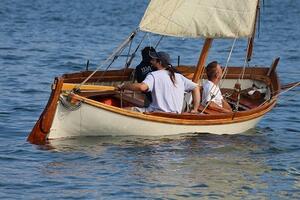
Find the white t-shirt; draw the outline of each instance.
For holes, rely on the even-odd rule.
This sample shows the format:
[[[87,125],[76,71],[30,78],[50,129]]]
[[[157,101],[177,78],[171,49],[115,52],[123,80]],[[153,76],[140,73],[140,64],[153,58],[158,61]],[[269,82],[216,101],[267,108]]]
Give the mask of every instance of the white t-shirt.
[[[149,73],[143,82],[149,87],[148,91],[150,91],[152,95],[152,102],[147,109],[148,112],[158,111],[178,113],[181,113],[182,108],[183,104],[184,94],[185,90],[187,92],[193,90],[197,85],[197,84],[186,78],[181,74],[175,73],[175,86],[172,82],[170,78],[168,70],[159,70]]]
[[[215,103],[221,107],[223,107],[222,104],[223,97],[220,90],[219,86],[214,84],[214,83],[208,80],[204,83],[203,87],[202,96],[202,102],[201,102],[204,107],[208,101],[211,101]]]

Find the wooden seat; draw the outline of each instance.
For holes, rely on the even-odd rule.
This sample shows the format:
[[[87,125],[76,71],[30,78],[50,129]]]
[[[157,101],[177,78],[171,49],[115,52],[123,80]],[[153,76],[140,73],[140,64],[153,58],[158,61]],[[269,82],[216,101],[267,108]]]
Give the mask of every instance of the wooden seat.
[[[144,107],[144,101],[140,99],[136,98],[134,98],[134,97],[127,94],[124,94],[124,92],[121,96],[118,92],[118,94],[115,94],[114,97],[121,100],[121,98],[124,103],[128,103],[132,105],[125,105],[127,106],[131,106]]]
[[[255,99],[250,97],[249,95],[242,93],[240,96],[239,104],[242,108],[246,110],[248,109],[252,109],[258,107],[262,102],[263,104],[264,100],[263,98]],[[237,97],[238,99],[237,95],[233,95],[228,97],[228,101],[231,102],[229,101],[236,103],[237,101]]]

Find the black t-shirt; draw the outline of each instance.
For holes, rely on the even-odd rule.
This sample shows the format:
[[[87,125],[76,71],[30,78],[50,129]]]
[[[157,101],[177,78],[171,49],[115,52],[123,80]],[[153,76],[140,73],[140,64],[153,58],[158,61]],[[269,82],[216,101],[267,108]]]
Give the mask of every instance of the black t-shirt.
[[[155,70],[149,62],[142,61],[136,68],[135,73],[135,77],[138,83],[140,83],[145,79],[148,74],[149,73],[153,71],[155,71]]]
[[[155,71],[155,70],[149,62],[142,61],[136,68],[135,73],[135,77],[138,83],[144,82],[143,81],[150,72]],[[149,102],[152,102],[152,97],[151,92],[146,92],[145,94]]]

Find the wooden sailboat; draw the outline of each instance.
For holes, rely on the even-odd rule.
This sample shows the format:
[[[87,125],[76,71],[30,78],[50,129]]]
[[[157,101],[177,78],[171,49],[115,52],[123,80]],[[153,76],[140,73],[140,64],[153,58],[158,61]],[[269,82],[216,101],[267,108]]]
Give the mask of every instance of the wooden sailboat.
[[[180,114],[156,112],[146,113],[140,113],[124,109],[128,106],[137,106],[142,107],[144,103],[141,94],[128,91],[120,92],[115,89],[116,85],[125,82],[132,82],[133,69],[126,67],[120,70],[88,71],[66,74],[56,78],[52,86],[52,92],[47,105],[28,137],[28,141],[35,144],[44,144],[50,139],[65,137],[111,135],[129,135],[156,136],[195,132],[199,133],[234,134],[243,132],[254,127],[264,115],[274,107],[281,88],[276,71],[279,58],[272,63],[271,67],[226,67],[226,74],[223,80],[221,91],[228,96],[228,100],[235,109],[232,113],[221,113],[203,107],[199,108],[199,114],[193,114],[185,112]],[[201,38],[205,40],[197,66],[178,66],[177,70],[185,76],[197,83],[206,78],[203,74],[206,61],[210,47],[215,38],[248,38],[247,61],[251,57],[259,0],[223,0],[216,5],[213,0],[195,0],[191,1],[177,0],[168,1],[152,0],[149,4],[138,30],[167,36]],[[113,60],[134,37],[137,31],[134,31],[108,60]],[[296,83],[288,86],[288,88],[294,87],[300,83]]]

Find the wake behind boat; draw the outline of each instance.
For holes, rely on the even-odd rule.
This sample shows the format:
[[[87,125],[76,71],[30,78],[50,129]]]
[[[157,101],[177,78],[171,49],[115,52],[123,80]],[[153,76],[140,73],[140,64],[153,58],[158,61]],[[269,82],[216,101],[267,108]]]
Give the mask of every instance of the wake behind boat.
[[[281,86],[276,72],[279,58],[275,59],[270,67],[259,66],[247,67],[251,59],[257,18],[259,10],[259,0],[225,0],[220,4],[214,5],[213,1],[199,0],[190,1],[178,0],[167,1],[151,0],[137,31],[133,31],[115,51],[94,71],[88,71],[66,74],[56,78],[52,86],[52,92],[47,105],[28,137],[28,141],[35,144],[45,144],[50,139],[65,137],[111,135],[133,135],[156,136],[195,132],[199,133],[234,134],[243,132],[256,126],[260,119],[274,107],[283,86]],[[223,67],[224,72],[221,87],[222,92],[234,110],[230,113],[221,113],[200,105],[197,114],[185,112],[179,114],[162,112],[152,112],[138,113],[124,108],[133,106],[142,107],[144,103],[143,94],[136,92],[116,90],[116,86],[122,83],[129,83],[134,81],[133,77],[134,69],[129,67],[142,41],[138,43],[137,47],[129,54],[124,67],[118,70],[109,70],[110,65],[121,55],[125,48],[130,48],[136,35],[144,32],[158,34],[163,36],[158,42],[166,36],[190,38],[205,38],[204,44],[196,67],[179,64],[176,68],[182,75],[201,85],[208,78],[204,74],[204,68],[210,48],[214,39],[224,38],[233,40],[233,48],[236,38],[248,38],[243,66],[229,68],[228,63]],[[285,90],[298,86],[299,82],[285,86]]]

